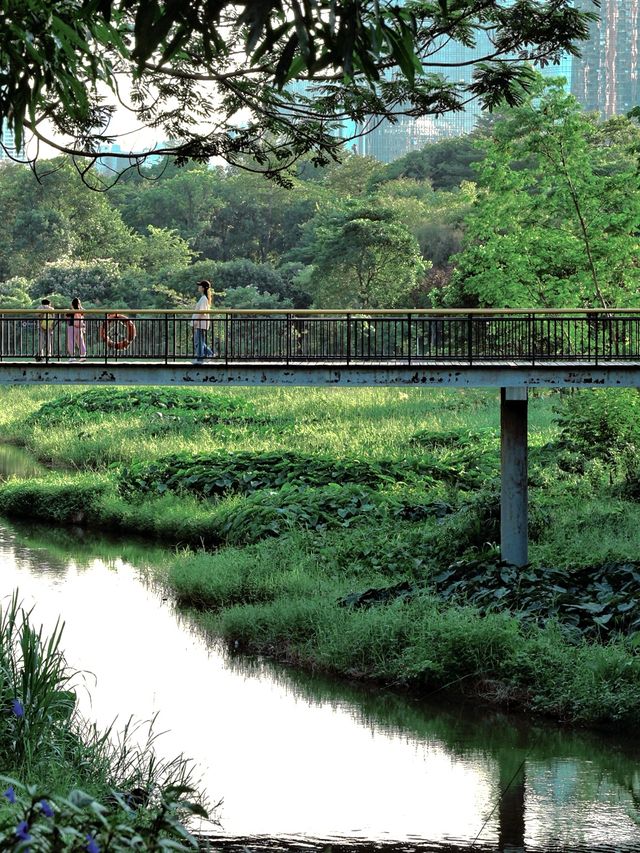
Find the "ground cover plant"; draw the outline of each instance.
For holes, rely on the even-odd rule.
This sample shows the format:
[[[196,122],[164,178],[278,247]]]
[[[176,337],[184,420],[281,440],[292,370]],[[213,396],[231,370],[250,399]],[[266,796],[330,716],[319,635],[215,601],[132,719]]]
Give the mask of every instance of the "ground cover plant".
[[[206,626],[240,648],[338,674],[430,691],[451,683],[466,693],[578,722],[634,724],[638,719],[638,601],[635,593],[640,509],[626,494],[635,458],[634,443],[624,439],[625,467],[617,454],[594,453],[576,424],[577,406],[605,405],[588,393],[532,395],[530,410],[530,567],[521,571],[499,564],[499,441],[497,392],[380,389],[359,391],[280,389],[186,391],[184,410],[174,389],[167,389],[164,411],[136,388],[129,407],[123,399],[112,412],[106,399],[71,390],[62,395],[49,391],[4,392],[6,406],[0,408],[0,436],[22,443],[51,465],[93,469],[0,484],[0,512],[147,534],[191,546],[163,563],[163,576],[183,606],[195,607]],[[174,430],[157,430],[159,410],[166,418],[182,410],[197,415]],[[197,413],[226,412],[227,423],[211,427]],[[86,400],[96,409],[76,419]]]
[[[371,461],[355,458],[338,459],[327,456],[289,451],[276,451],[257,453],[244,451],[191,456],[184,454],[166,457],[151,463],[140,463],[124,468],[120,473],[118,485],[120,493],[132,498],[139,494],[162,494],[168,491],[193,494],[206,498],[232,493],[248,494],[263,489],[277,489],[287,485],[320,487],[335,483],[346,483],[374,488],[390,486],[396,483],[420,484],[423,488],[433,485],[437,479],[450,480],[451,465],[440,465],[437,459],[388,460],[382,459]],[[455,471],[453,476],[463,479],[464,474]]]
[[[63,394],[45,403],[30,416],[29,422],[35,424],[42,420],[51,425],[66,421],[91,420],[100,415],[110,414],[137,413],[164,415],[198,418],[205,423],[226,422],[235,420],[259,423],[260,419],[254,407],[249,400],[229,397],[210,397],[182,388],[169,389],[144,387],[136,390],[106,389],[98,388],[74,394]]]
[[[458,560],[430,577],[427,585],[421,585],[405,580],[393,585],[350,594],[339,601],[342,606],[360,607],[384,604],[398,600],[408,600],[429,590],[436,593],[439,598],[477,607],[480,613],[508,611],[524,621],[542,625],[556,621],[562,628],[565,637],[575,640],[583,637],[600,639],[615,635],[634,636],[633,645],[640,645],[640,563],[608,564],[592,567],[580,567],[572,571],[546,566],[529,566],[521,568],[496,560]]]
[[[59,621],[49,636],[34,627],[31,613],[21,606],[17,589],[7,603],[0,607],[0,756],[4,774],[0,780],[0,847],[4,849],[63,850],[188,849],[197,845],[183,824],[191,816],[207,817],[202,795],[193,787],[193,766],[181,756],[167,762],[155,754],[153,720],[149,725],[147,737],[139,740],[140,726],[129,721],[120,734],[112,727],[102,732],[83,718],[77,708],[77,692],[82,686],[81,674],[69,669],[61,645],[63,626]]]

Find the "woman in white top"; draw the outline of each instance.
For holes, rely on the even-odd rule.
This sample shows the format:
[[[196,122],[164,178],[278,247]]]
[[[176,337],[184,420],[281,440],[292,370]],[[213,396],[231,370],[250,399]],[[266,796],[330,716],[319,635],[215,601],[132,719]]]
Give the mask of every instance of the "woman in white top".
[[[201,363],[206,358],[210,358],[215,355],[206,342],[207,334],[210,324],[209,312],[210,308],[210,293],[211,284],[208,280],[204,280],[197,283],[199,297],[195,311],[192,316],[192,323],[194,335],[194,349],[196,357],[194,363]]]

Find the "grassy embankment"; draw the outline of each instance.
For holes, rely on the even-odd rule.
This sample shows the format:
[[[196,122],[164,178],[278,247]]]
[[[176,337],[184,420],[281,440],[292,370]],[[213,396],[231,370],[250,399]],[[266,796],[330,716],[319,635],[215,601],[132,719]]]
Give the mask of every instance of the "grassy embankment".
[[[432,692],[446,688],[575,722],[636,724],[640,719],[639,567],[631,563],[638,555],[640,512],[635,500],[634,398],[619,391],[612,421],[611,397],[551,395],[532,400],[530,407],[531,479],[531,570],[516,572],[497,563],[498,513],[498,404],[496,392],[428,390],[258,390],[245,392],[105,389],[93,392],[13,389],[2,393],[0,438],[23,444],[49,466],[67,468],[37,481],[12,481],[0,486],[0,513],[60,523],[78,523],[153,535],[189,546],[172,558],[167,579],[184,605],[199,608],[203,622],[246,650],[264,652],[305,667]],[[561,402],[570,415],[561,435],[552,409]],[[594,401],[601,409],[583,414]]]

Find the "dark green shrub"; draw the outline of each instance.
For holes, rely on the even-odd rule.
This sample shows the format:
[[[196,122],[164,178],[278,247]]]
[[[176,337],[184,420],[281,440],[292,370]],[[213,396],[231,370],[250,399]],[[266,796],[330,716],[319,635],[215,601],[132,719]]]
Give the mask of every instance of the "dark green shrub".
[[[167,457],[151,463],[137,463],[123,470],[119,478],[119,490],[122,495],[130,498],[136,495],[161,494],[168,492],[191,493],[203,498],[217,497],[229,493],[250,494],[263,489],[276,489],[288,484],[322,487],[331,483],[346,483],[362,485],[374,488],[401,482],[420,482],[421,486],[433,484],[433,480],[419,462],[369,461],[354,459],[343,459],[286,451],[274,451],[262,453],[242,452],[231,453],[223,452],[193,456],[183,454]]]
[[[274,493],[263,490],[252,494],[244,501],[221,504],[215,518],[214,526],[220,538],[232,544],[248,544],[268,536],[279,536],[295,528],[300,528],[320,531],[338,527],[347,528],[353,525],[365,522],[375,523],[393,517],[403,519],[412,514],[422,517],[443,515],[450,511],[450,507],[442,502],[423,503],[407,501],[385,495],[363,486],[330,484],[321,488],[292,485],[286,485]]]
[[[99,388],[76,394],[66,393],[44,404],[30,417],[29,422],[38,423],[45,421],[55,423],[69,419],[93,418],[97,414],[138,413],[150,411],[190,413],[206,422],[228,418],[239,420],[244,419],[254,421],[258,417],[254,405],[243,398],[219,395],[182,388],[145,387],[133,389]]]
[[[562,396],[560,405],[556,409],[556,420],[560,427],[560,445],[591,458],[595,456],[609,463],[617,463],[620,453],[640,447],[640,394],[634,389],[593,389]]]

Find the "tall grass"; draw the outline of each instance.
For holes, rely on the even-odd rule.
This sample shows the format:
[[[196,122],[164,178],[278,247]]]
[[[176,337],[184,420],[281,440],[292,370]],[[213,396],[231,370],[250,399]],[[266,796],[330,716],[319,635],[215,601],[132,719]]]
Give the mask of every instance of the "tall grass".
[[[37,763],[51,759],[56,736],[67,726],[73,714],[76,698],[72,687],[77,675],[70,671],[60,646],[63,626],[59,621],[48,638],[44,636],[42,626],[38,631],[31,625],[30,614],[21,607],[16,590],[7,605],[0,610],[0,706],[3,710],[0,733],[0,745],[5,767],[10,761],[19,771],[29,774]]]
[[[4,773],[58,794],[78,785],[85,786],[100,797],[114,789],[125,791],[139,789],[151,794],[172,786],[197,787],[194,764],[180,755],[172,759],[159,759],[155,746],[158,735],[155,718],[147,723],[136,723],[131,718],[120,732],[113,724],[105,730],[100,730],[81,715],[76,705],[76,691],[82,684],[82,675],[68,666],[61,644],[64,624],[58,621],[49,635],[33,626],[32,613],[22,607],[17,589],[6,604],[0,606],[0,761]]]

